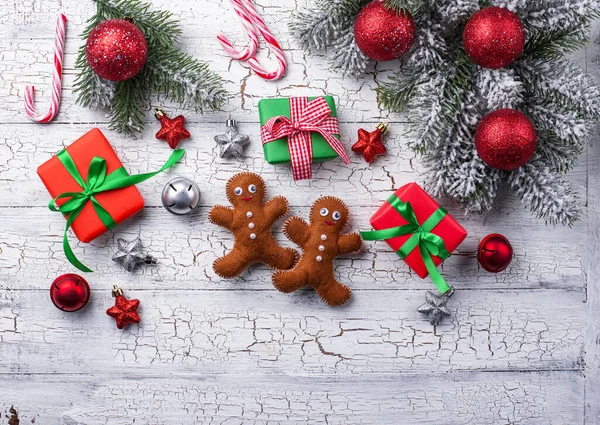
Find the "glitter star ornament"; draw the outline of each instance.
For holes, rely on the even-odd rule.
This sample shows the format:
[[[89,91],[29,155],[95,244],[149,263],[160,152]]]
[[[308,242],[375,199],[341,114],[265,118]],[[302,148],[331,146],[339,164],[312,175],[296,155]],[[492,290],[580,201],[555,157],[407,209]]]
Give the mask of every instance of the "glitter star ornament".
[[[235,120],[229,119],[226,123],[226,130],[224,134],[220,134],[214,137],[214,138],[220,149],[220,158],[229,158],[242,159],[244,155],[244,148],[249,142],[249,136],[240,134],[237,129]]]
[[[112,293],[115,298],[115,305],[106,311],[107,315],[115,319],[116,323],[118,329],[122,329],[129,324],[138,323],[141,321],[137,311],[140,305],[140,301],[136,299],[129,300],[123,296],[123,291],[116,285],[114,285]]]
[[[433,325],[439,325],[444,318],[449,317],[451,314],[446,305],[450,299],[454,294],[454,289],[452,288],[445,293],[437,295],[429,291],[426,292],[425,296],[426,302],[417,309],[417,311],[428,316],[429,321]]]
[[[161,122],[161,129],[156,134],[156,139],[168,141],[169,146],[173,149],[175,149],[181,140],[189,138],[191,134],[184,128],[185,118],[183,115],[178,116],[171,120],[162,110],[155,109],[155,117]]]
[[[380,123],[374,132],[369,132],[363,129],[358,129],[358,141],[352,146],[352,150],[357,153],[362,154],[366,162],[371,163],[374,161],[376,155],[383,155],[388,152],[382,142],[382,136],[387,132],[388,124],[386,123]]]
[[[136,267],[142,264],[156,264],[157,260],[153,257],[144,253],[142,245],[141,239],[137,238],[131,241],[127,241],[120,238],[117,241],[118,251],[112,258],[112,260],[118,263],[125,268],[128,272],[132,272]]]

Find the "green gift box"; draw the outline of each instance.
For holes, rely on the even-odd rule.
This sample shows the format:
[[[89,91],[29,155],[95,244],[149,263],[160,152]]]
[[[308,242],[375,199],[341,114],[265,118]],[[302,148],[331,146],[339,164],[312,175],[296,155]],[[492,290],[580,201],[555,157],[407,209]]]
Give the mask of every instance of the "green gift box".
[[[269,119],[278,116],[283,116],[289,119],[291,118],[290,98],[275,98],[271,99],[261,99],[258,104],[261,127],[265,125]],[[282,137],[271,142],[262,144],[266,161],[271,164],[286,163],[291,163],[291,157],[287,137]],[[317,132],[311,132],[311,137],[313,157],[313,162],[321,162],[330,160],[340,157],[337,153],[322,135]],[[331,117],[337,118],[337,114],[335,102],[332,96],[320,96],[324,98],[331,110]],[[332,134],[336,139],[340,139],[340,134]],[[309,102],[317,98],[315,97],[308,97]]]

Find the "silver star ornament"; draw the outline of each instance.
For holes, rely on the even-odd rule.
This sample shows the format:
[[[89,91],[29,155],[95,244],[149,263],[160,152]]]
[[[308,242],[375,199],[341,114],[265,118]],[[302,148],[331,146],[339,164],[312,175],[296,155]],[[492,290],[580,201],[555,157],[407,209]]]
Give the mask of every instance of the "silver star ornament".
[[[454,288],[450,288],[446,293],[437,295],[429,291],[426,292],[425,297],[426,302],[417,309],[418,312],[428,315],[428,319],[432,325],[439,325],[443,319],[452,315],[446,305],[454,293]]]
[[[156,264],[157,260],[153,257],[144,253],[141,240],[139,237],[131,241],[127,241],[120,238],[117,240],[118,252],[113,255],[112,260],[124,267],[128,272],[132,272],[136,267],[142,264]]]
[[[220,158],[228,158],[232,157],[236,159],[242,159],[244,155],[244,148],[249,142],[249,136],[240,134],[237,130],[235,120],[229,119],[226,123],[226,130],[224,134],[220,134],[214,137],[214,139],[220,148]]]

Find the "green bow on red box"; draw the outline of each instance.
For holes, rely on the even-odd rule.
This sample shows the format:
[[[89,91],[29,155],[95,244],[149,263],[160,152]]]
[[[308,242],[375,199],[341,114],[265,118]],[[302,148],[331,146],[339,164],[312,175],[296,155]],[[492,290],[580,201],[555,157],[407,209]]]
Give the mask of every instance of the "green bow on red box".
[[[50,210],[68,215],[63,238],[63,249],[68,260],[81,271],[88,272],[93,271],[78,260],[71,248],[68,239],[68,231],[87,203],[91,202],[96,213],[107,229],[113,228],[117,224],[108,212],[94,196],[100,193],[123,188],[135,185],[151,178],[175,165],[185,154],[185,150],[175,150],[160,170],[154,172],[130,176],[122,166],[109,174],[107,174],[106,160],[97,156],[92,159],[88,168],[87,181],[84,180],[70,154],[64,149],[57,156],[61,163],[81,188],[81,192],[65,192],[55,197],[49,204]],[[65,198],[69,199],[59,206],[56,201]]]
[[[379,230],[360,232],[363,239],[371,241],[391,239],[400,236],[411,235],[409,238],[396,252],[401,258],[405,259],[412,251],[418,247],[425,266],[435,285],[441,293],[445,293],[450,290],[450,286],[446,282],[434,263],[432,257],[434,255],[444,260],[450,257],[450,253],[446,248],[443,239],[439,236],[430,232],[444,219],[447,214],[446,210],[441,206],[436,209],[423,224],[420,225],[410,202],[404,202],[394,194],[388,199],[388,203],[408,222],[404,225]]]

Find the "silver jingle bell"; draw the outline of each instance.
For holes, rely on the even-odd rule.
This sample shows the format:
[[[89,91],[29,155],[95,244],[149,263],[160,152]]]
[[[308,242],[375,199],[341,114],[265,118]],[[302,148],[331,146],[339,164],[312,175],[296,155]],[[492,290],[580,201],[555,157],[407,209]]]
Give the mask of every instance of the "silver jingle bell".
[[[200,199],[200,189],[194,181],[183,177],[176,177],[166,184],[162,192],[162,203],[165,209],[171,213],[177,215],[184,215],[190,213],[199,205]]]

